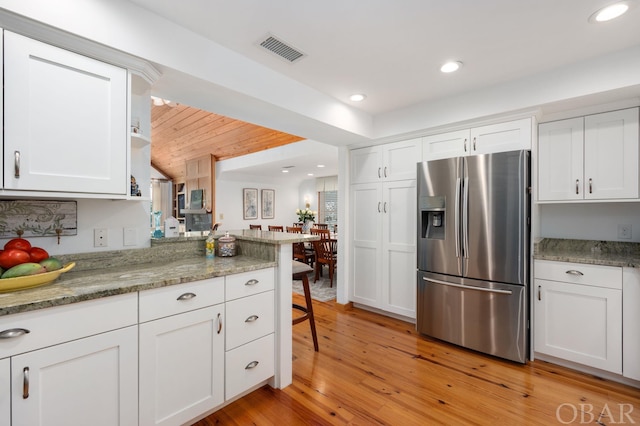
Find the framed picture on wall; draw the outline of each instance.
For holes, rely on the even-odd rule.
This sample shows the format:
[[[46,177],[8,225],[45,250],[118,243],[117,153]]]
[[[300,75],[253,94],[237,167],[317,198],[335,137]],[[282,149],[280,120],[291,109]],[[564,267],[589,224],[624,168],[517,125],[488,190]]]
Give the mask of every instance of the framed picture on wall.
[[[262,219],[274,219],[275,213],[275,190],[271,189],[262,189],[262,195],[261,193],[262,201],[262,206],[261,213]]]
[[[258,190],[254,188],[243,188],[243,220],[252,220],[258,218]]]

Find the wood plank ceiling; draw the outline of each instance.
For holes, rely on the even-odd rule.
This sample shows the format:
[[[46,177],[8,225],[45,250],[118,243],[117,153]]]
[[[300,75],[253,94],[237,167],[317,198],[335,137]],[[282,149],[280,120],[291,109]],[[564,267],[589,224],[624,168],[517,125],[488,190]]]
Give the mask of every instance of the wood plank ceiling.
[[[180,104],[175,104],[157,106],[152,104],[151,117],[151,162],[152,166],[175,182],[184,180],[186,160],[208,154],[213,154],[217,161],[244,155],[300,141],[304,138],[244,122]]]

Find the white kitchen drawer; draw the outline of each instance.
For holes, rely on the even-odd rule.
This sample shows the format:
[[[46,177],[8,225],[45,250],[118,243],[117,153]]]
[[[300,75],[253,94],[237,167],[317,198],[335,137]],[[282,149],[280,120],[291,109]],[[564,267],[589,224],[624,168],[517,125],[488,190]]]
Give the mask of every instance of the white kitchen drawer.
[[[6,357],[100,333],[137,324],[137,292],[120,295],[60,306],[0,317],[0,334],[8,335],[10,330],[14,330],[17,336],[8,338],[0,338],[0,358]],[[28,333],[21,334],[20,329],[28,330]]]
[[[225,276],[226,300],[228,301],[274,289],[275,284],[275,275],[274,268],[267,268],[258,270]]]
[[[617,267],[596,265],[554,261],[536,260],[534,263],[534,275],[536,279],[541,279],[602,287],[614,289],[622,289],[622,267]]]
[[[226,346],[227,350],[231,349],[261,337],[274,331],[275,317],[274,294],[273,290],[244,298],[234,300],[226,303]]]
[[[274,335],[270,334],[255,341],[254,341],[225,353],[225,399],[228,400],[258,384],[274,375],[274,366],[275,362],[274,349]]]
[[[144,322],[159,318],[177,314],[225,302],[224,301],[224,277],[218,277],[209,279],[143,291],[139,293],[139,322]]]

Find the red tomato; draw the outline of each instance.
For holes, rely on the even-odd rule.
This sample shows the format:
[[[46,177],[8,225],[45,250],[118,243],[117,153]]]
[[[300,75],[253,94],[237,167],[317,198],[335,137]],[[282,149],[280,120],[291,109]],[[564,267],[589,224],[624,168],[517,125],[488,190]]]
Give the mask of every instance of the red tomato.
[[[30,262],[30,256],[28,252],[23,250],[15,249],[5,249],[0,255],[0,268],[8,269],[19,264]]]
[[[29,241],[25,239],[21,238],[14,238],[7,242],[4,247],[5,250],[10,249],[17,249],[25,251],[30,251],[28,250],[32,247]]]
[[[50,256],[49,255],[47,251],[39,247],[32,247],[29,251],[30,258],[30,262],[37,263],[41,262],[41,261],[46,259]]]

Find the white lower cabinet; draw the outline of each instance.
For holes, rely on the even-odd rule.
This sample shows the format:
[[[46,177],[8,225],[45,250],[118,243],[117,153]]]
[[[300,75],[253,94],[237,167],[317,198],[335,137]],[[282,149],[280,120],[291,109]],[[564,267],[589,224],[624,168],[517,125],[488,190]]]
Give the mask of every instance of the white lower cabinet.
[[[224,336],[221,323],[224,312],[224,304],[209,307],[140,324],[140,425],[180,425],[217,406],[224,402]]]
[[[10,383],[10,358],[0,359],[0,425],[11,425],[11,391],[10,386],[6,385],[6,384]]]
[[[140,327],[139,331],[140,347],[140,370],[139,425],[181,425],[224,402],[224,277],[193,282],[139,292]]]
[[[618,374],[622,374],[622,268],[547,261],[535,261],[534,340],[534,348],[537,353],[548,355]]]
[[[6,377],[10,369],[10,379],[0,381],[0,424],[17,426],[46,425],[82,426],[87,425],[132,425],[137,423],[138,399],[138,365],[137,294],[133,293],[0,317],[0,377]],[[7,421],[7,400],[11,398],[11,420]]]
[[[227,276],[226,289],[226,310],[227,314],[226,325],[225,382],[225,394],[226,400],[230,400],[273,376],[275,372],[275,298],[274,289],[275,271],[271,269],[260,270]]]
[[[640,269],[636,268],[623,268],[623,300],[622,304],[623,318],[623,376],[631,379],[640,381]]]
[[[15,356],[11,360],[12,426],[48,425],[52,426],[119,425],[135,424],[137,420],[137,327],[133,326],[123,329],[109,332]]]

